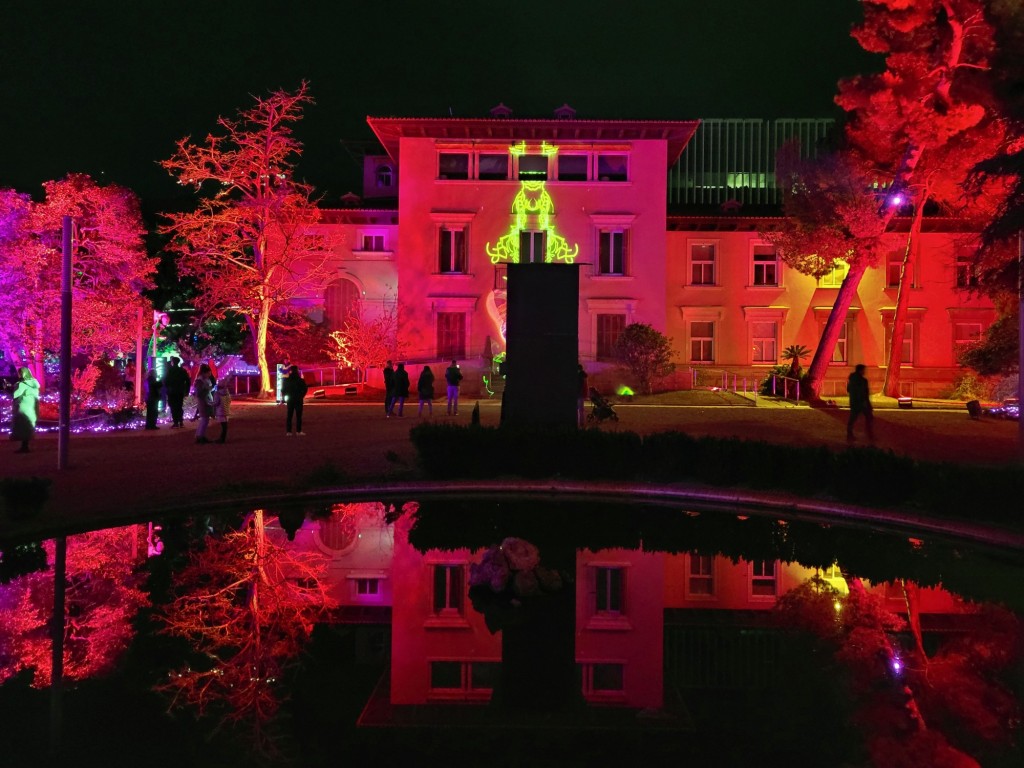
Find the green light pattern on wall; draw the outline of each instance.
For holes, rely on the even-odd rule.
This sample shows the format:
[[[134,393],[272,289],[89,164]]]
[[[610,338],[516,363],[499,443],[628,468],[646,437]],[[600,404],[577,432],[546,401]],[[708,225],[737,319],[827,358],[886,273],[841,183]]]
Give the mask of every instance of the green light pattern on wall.
[[[520,263],[521,236],[523,232],[543,232],[545,236],[545,264],[559,261],[572,264],[580,251],[577,243],[570,245],[564,237],[556,233],[551,220],[554,214],[554,206],[545,181],[523,180],[512,204],[512,209],[515,219],[508,233],[500,237],[494,247],[488,242],[484,248],[493,265],[501,262]],[[519,156],[526,154],[526,141],[510,146],[510,155]],[[539,152],[545,156],[555,155],[558,148],[543,141]]]

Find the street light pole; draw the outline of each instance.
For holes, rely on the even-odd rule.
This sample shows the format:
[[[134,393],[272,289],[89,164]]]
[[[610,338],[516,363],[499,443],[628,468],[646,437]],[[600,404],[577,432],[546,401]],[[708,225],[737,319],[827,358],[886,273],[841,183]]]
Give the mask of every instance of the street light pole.
[[[1024,421],[1021,417],[1021,407],[1024,400],[1024,228],[1018,231],[1018,385],[1017,390],[1018,412],[1018,457],[1024,463]]]
[[[72,296],[72,252],[75,245],[74,230],[74,223],[71,216],[63,216],[62,225],[61,319],[60,370],[59,399],[58,468],[62,470],[67,468],[70,430],[71,358]]]

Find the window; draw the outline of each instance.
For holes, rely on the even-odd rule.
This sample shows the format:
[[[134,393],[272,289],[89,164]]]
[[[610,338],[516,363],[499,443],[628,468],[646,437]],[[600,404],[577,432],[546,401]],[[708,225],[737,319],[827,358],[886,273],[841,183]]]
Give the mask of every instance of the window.
[[[466,357],[466,345],[465,341],[466,319],[465,313],[459,312],[438,312],[437,317],[437,358],[443,360],[448,360]]]
[[[845,321],[841,326],[834,350],[832,355],[831,362],[835,364],[840,364],[844,365],[848,364],[848,334],[849,322]]]
[[[975,254],[974,249],[967,249],[963,248],[958,250],[956,255],[955,270],[955,285],[959,288],[972,288],[978,286],[978,278],[975,266]]]
[[[687,581],[687,593],[692,596],[705,597],[714,596],[714,555],[704,555],[694,552],[689,555],[689,565]]]
[[[500,672],[500,663],[477,661],[430,661],[430,693],[438,698],[450,699],[454,698],[469,699],[488,699],[496,685]]]
[[[887,257],[886,286],[889,288],[897,288],[900,284],[900,280],[903,268],[904,256],[899,251],[889,253]]]
[[[690,362],[714,362],[714,321],[691,321],[690,326]]]
[[[770,245],[754,245],[753,250],[753,286],[777,286],[779,282],[779,267],[777,251],[775,247]]]
[[[548,155],[521,155],[519,158],[519,171],[518,176],[520,181],[546,181],[548,174]]]
[[[380,578],[358,578],[354,580],[355,584],[355,594],[361,596],[375,596],[379,594],[380,590]]]
[[[777,595],[777,583],[776,562],[769,560],[756,560],[750,563],[751,587],[751,595],[755,597],[771,597]]]
[[[380,252],[385,250],[385,238],[384,234],[378,233],[362,234],[361,250],[366,251]]]
[[[597,698],[611,694],[621,694],[624,690],[624,665],[619,663],[590,663],[582,665],[582,673],[583,693],[585,697],[593,697]]]
[[[443,226],[439,229],[438,244],[438,272],[442,274],[463,274],[467,272],[467,263],[466,230],[460,227]]]
[[[913,355],[914,345],[914,326],[913,321],[905,321],[901,357],[901,365],[913,365],[914,359]],[[892,322],[886,324],[885,343],[886,364],[888,365],[890,354],[892,334]]]
[[[378,165],[375,172],[375,183],[377,188],[389,188],[393,186],[393,171],[390,165]]]
[[[481,180],[508,180],[508,165],[509,155],[506,153],[495,154],[487,153],[480,153],[478,161],[478,178]]]
[[[626,262],[627,232],[623,230],[600,230],[599,235],[599,245],[598,274],[603,275],[617,275],[621,276],[626,274]]]
[[[599,181],[624,182],[628,180],[628,156],[624,154],[598,154],[597,159],[597,176]]]
[[[954,360],[958,362],[961,354],[970,346],[981,341],[983,333],[983,328],[981,322],[955,322],[953,330],[954,350],[953,348]]]
[[[461,565],[445,564],[433,565],[434,584],[433,589],[433,611],[434,615],[451,614],[462,614],[463,606],[463,569]]]
[[[465,180],[469,178],[469,154],[462,152],[440,152],[438,160],[438,178],[444,180]]]
[[[752,350],[753,352],[752,359],[754,363],[776,363],[778,358],[777,349],[777,323],[770,321],[756,321],[751,323]]]
[[[693,244],[691,248],[691,285],[715,285],[715,267],[716,245],[711,243]]]
[[[832,269],[827,273],[819,278],[818,285],[823,288],[839,288],[849,272],[849,265],[841,261],[836,261]]]
[[[596,567],[594,571],[595,575],[595,600],[594,611],[598,614],[613,614],[617,615],[625,613],[624,598],[624,569],[620,567]]]
[[[561,154],[557,155],[557,172],[559,181],[587,181],[588,177],[589,156],[585,155]]]
[[[546,254],[545,251],[546,237],[546,233],[542,231],[520,231],[520,263],[544,263]]]
[[[598,314],[596,318],[597,343],[596,356],[598,360],[609,360],[615,358],[617,341],[626,327],[626,316],[622,314]]]
[[[361,291],[353,280],[342,278],[333,281],[326,287],[324,297],[325,322],[330,331],[340,330],[350,318],[357,318],[360,314],[360,307]]]

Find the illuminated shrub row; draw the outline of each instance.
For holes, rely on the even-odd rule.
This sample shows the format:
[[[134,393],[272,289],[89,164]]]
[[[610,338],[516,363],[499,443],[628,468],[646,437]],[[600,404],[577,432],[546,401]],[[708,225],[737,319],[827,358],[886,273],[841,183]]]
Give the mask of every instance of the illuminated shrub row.
[[[443,424],[424,424],[414,427],[410,434],[425,474],[436,478],[555,477],[578,479],[670,482],[686,480],[713,485],[789,492],[869,506],[913,506],[929,514],[1015,524],[1022,520],[1018,502],[1007,501],[1024,498],[1024,470],[1014,467],[967,467],[959,465],[926,463],[870,447],[853,447],[835,453],[823,447],[784,446],[735,438],[695,437],[676,431],[643,436],[624,431],[515,429]]]

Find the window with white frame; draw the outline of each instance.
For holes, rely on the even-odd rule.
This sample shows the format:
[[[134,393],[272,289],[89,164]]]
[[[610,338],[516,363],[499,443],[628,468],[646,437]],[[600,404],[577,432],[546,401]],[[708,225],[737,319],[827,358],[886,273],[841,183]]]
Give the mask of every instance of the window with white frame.
[[[546,181],[548,177],[548,155],[544,154],[524,154],[519,156],[518,161],[518,179],[522,181]]]
[[[626,275],[627,262],[628,231],[623,229],[601,229],[598,236],[598,274],[606,276],[622,276]]]
[[[365,597],[376,596],[380,594],[380,578],[370,577],[360,577],[353,580],[353,592],[358,597]]]
[[[714,362],[714,342],[715,322],[710,320],[697,320],[689,322],[690,342],[690,362],[708,363]]]
[[[953,327],[953,335],[954,347],[953,349],[954,361],[959,362],[960,356],[967,348],[981,341],[983,334],[983,325],[979,322],[954,322]]]
[[[392,166],[385,164],[381,164],[376,167],[375,174],[375,183],[377,188],[387,189],[393,187],[393,180],[394,176]]]
[[[753,286],[778,286],[780,269],[777,249],[771,245],[754,245],[752,254]]]
[[[438,273],[443,274],[465,274],[468,268],[467,247],[467,231],[463,225],[448,224],[438,227]]]
[[[714,571],[714,556],[693,552],[688,555],[687,590],[688,595],[698,597],[711,597],[715,595]]]
[[[620,696],[624,691],[624,665],[620,663],[595,662],[581,664],[581,671],[583,694],[587,699],[598,699],[610,696]]]
[[[500,672],[500,662],[448,660],[434,660],[429,662],[430,668],[430,698],[487,700],[495,688]]]
[[[432,611],[434,615],[442,616],[447,615],[462,615],[464,607],[463,565],[459,564],[434,564],[433,569],[433,588]]]
[[[904,258],[902,253],[894,251],[887,254],[886,269],[886,286],[889,288],[895,288],[899,287],[903,266]]]
[[[849,271],[849,264],[840,260],[836,260],[831,270],[818,279],[818,286],[824,288],[840,288]]]
[[[542,231],[537,231],[525,230],[520,232],[520,263],[545,263],[546,253],[546,232]]]
[[[757,320],[750,323],[751,335],[752,357],[752,363],[768,363],[775,364],[778,358],[777,345],[778,322],[763,320]]]
[[[557,156],[557,173],[559,181],[580,182],[588,181],[589,161],[589,155],[583,154],[570,154],[560,152]]]
[[[624,154],[598,153],[597,158],[597,178],[599,181],[622,182],[628,181],[628,155]]]
[[[914,348],[915,322],[909,319],[905,322],[904,327],[901,357],[901,365],[914,365]],[[886,324],[885,339],[885,349],[886,365],[889,364],[893,326],[891,322]]]
[[[437,328],[436,339],[438,359],[447,360],[462,358],[466,357],[466,312],[437,312]]]
[[[443,180],[465,180],[469,178],[470,160],[470,156],[468,152],[450,152],[442,151],[438,153],[438,179]]]
[[[777,571],[777,562],[773,560],[755,560],[750,563],[750,592],[753,597],[773,597],[778,594]]]
[[[626,316],[622,314],[597,314],[596,319],[596,356],[598,360],[610,360],[615,358],[617,342],[626,327]]]
[[[831,358],[831,363],[839,365],[844,365],[848,364],[848,355],[849,321],[845,321],[840,327],[839,333]]]
[[[385,250],[385,235],[382,233],[363,233],[361,237],[361,251],[380,252]]]
[[[955,265],[955,285],[959,288],[972,288],[978,286],[978,277],[975,263],[976,255],[975,249],[963,247],[957,249]]]
[[[715,285],[716,243],[692,243],[690,249],[690,281],[692,285]]]
[[[595,588],[593,609],[595,614],[602,615],[621,615],[625,613],[625,569],[617,566],[599,566],[593,568]]]
[[[509,176],[509,156],[507,152],[497,153],[487,153],[481,152],[478,156],[478,179],[483,180],[507,180]]]

